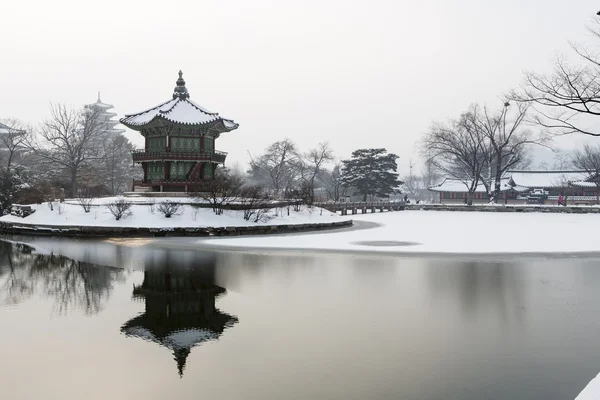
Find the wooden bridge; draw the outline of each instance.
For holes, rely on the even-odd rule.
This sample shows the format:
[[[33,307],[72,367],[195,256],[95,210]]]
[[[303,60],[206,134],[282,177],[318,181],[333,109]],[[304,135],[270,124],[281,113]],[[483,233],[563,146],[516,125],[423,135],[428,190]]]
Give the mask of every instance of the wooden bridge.
[[[406,206],[405,201],[377,201],[375,202],[316,202],[314,205],[325,209],[332,212],[341,212],[341,215],[346,215],[350,214],[354,215],[358,214],[360,209],[362,214],[366,214],[368,212],[374,213],[378,211],[380,212],[389,211],[398,211],[405,210]]]

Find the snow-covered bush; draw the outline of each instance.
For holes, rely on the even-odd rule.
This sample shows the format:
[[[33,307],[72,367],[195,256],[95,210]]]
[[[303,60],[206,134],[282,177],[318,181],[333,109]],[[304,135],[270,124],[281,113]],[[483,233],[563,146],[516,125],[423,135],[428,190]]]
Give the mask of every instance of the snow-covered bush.
[[[181,213],[182,209],[182,205],[181,204],[169,201],[163,201],[158,204],[157,209],[160,212],[164,214],[166,218],[171,218],[171,216],[177,215]]]
[[[244,220],[253,222],[266,221],[272,218],[268,213],[270,209],[268,197],[264,188],[257,185],[255,186],[248,186],[243,189],[239,201],[242,207]]]
[[[109,203],[106,206],[115,218],[115,220],[125,219],[132,214],[130,208],[132,207],[132,203],[125,200],[120,199]]]
[[[89,213],[91,209],[93,201],[94,201],[94,197],[90,189],[85,188],[83,189],[79,189],[77,192],[76,202],[83,208],[85,213]]]

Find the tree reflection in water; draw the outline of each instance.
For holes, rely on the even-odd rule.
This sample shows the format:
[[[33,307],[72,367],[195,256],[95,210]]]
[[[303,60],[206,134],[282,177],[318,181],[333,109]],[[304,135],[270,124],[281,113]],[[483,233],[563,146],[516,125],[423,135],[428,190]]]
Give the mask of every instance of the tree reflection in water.
[[[434,296],[444,295],[446,300],[460,305],[464,316],[477,319],[482,316],[490,316],[490,311],[494,311],[504,326],[511,321],[522,324],[522,311],[526,308],[523,290],[524,281],[523,270],[518,263],[500,262],[458,261],[446,260],[442,263],[432,263],[428,269],[430,285]]]
[[[54,310],[59,314],[65,314],[74,308],[83,310],[87,314],[94,314],[100,311],[112,292],[114,281],[124,281],[123,270],[77,261],[60,255],[36,253],[34,248],[25,244],[0,241],[0,304],[18,304],[38,294],[54,299]]]

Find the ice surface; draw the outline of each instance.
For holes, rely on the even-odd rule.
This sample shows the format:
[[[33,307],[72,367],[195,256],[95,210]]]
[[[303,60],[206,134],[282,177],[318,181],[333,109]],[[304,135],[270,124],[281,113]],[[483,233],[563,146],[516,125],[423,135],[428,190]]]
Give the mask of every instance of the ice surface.
[[[377,213],[351,216],[359,225],[361,221],[380,223],[380,227],[298,235],[212,239],[201,242],[213,246],[228,246],[256,248],[313,249],[321,250],[420,253],[475,253],[479,254],[502,253],[564,253],[600,251],[600,243],[597,234],[600,223],[600,214],[585,214],[493,212],[457,211],[411,211]],[[419,243],[411,246],[397,246],[375,247],[357,244],[365,240],[374,241],[392,241]]]
[[[588,384],[581,393],[577,396],[575,400],[596,400],[600,399],[600,374],[591,381]]]

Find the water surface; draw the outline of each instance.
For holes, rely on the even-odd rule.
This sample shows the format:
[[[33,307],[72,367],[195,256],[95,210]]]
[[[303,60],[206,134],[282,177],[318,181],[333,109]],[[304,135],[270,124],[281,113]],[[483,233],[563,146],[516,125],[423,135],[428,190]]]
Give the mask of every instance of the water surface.
[[[34,239],[32,245],[0,241],[0,398],[21,399],[43,398],[58,399],[201,399],[457,399],[573,399],[600,369],[600,263],[595,259],[478,261],[321,254],[275,254],[215,253],[176,249],[174,241],[131,240],[73,242],[66,240]]]

